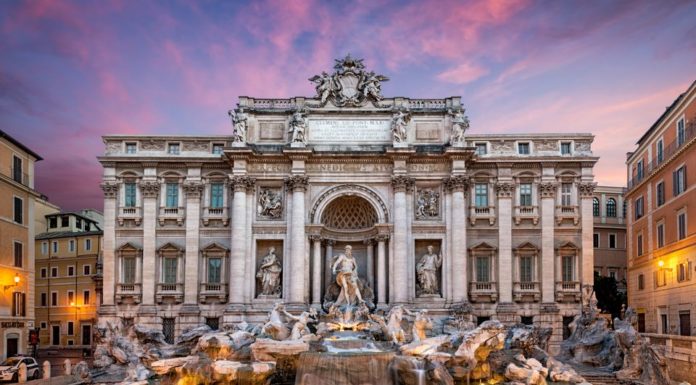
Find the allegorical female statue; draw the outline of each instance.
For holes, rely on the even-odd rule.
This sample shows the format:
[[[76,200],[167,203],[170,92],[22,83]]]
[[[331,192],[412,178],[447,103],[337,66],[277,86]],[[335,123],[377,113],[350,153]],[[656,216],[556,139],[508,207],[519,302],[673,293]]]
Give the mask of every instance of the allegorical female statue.
[[[275,247],[270,247],[267,255],[263,257],[262,262],[256,275],[260,282],[261,286],[261,295],[270,296],[280,296],[281,292],[281,277],[282,267],[275,253]]]
[[[416,266],[418,290],[419,294],[424,294],[428,295],[439,294],[439,284],[437,272],[441,265],[442,261],[441,255],[434,253],[432,244],[427,247],[428,252],[422,256]]]
[[[359,281],[357,267],[357,262],[352,254],[352,247],[348,244],[345,248],[345,253],[337,256],[332,268],[333,273],[336,274],[336,281],[341,289],[340,293],[334,304],[337,306],[342,304],[355,305],[364,302],[359,289]]]

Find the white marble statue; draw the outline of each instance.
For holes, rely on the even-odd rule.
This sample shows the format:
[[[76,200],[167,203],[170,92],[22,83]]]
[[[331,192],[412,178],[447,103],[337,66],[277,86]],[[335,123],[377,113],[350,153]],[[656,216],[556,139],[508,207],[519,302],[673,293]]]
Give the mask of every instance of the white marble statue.
[[[439,293],[439,289],[438,270],[442,263],[442,255],[434,253],[434,247],[430,244],[427,248],[428,252],[422,256],[416,266],[418,290],[420,294],[434,295]]]
[[[413,313],[407,309],[400,305],[395,305],[390,311],[387,316],[387,321],[386,325],[388,334],[387,336],[391,342],[397,344],[401,344],[405,342],[405,334],[401,325],[404,315],[413,315]]]
[[[300,340],[311,334],[312,334],[308,326],[309,323],[316,322],[317,314],[316,309],[310,307],[310,310],[304,312],[299,316],[297,317],[290,315],[289,318],[295,321],[292,328],[290,335],[290,340]]]
[[[232,118],[233,131],[232,136],[233,142],[238,143],[246,143],[248,116],[244,113],[243,108],[239,108],[239,111],[235,113],[233,110],[228,111],[228,115]]]
[[[275,247],[270,247],[267,255],[263,257],[263,259],[256,276],[260,280],[261,288],[261,294],[265,296],[280,296],[281,290],[281,277],[282,267],[275,253]]]
[[[332,271],[336,276],[336,281],[341,289],[340,294],[334,303],[335,307],[343,304],[350,305],[358,305],[363,302],[359,287],[359,280],[357,268],[357,262],[352,254],[352,247],[348,244],[345,248],[345,253],[339,255],[335,257],[335,261],[332,266]]]
[[[409,115],[403,111],[399,110],[393,114],[391,127],[393,136],[393,141],[396,143],[405,143],[407,139],[407,132],[406,128],[409,119]]]
[[[470,125],[468,117],[464,115],[464,110],[458,110],[454,111],[450,108],[447,113],[451,116],[452,126],[452,131],[450,139],[450,145],[455,146],[464,146],[465,142],[464,134]]]
[[[273,219],[277,219],[281,217],[282,213],[282,197],[280,193],[277,193],[269,189],[263,189],[259,194],[258,203],[258,207],[257,211],[259,216],[265,218]]]
[[[316,75],[308,80],[316,83],[316,88],[317,95],[320,99],[322,105],[325,104],[328,98],[336,87],[335,86],[333,77],[324,72],[320,75]]]
[[[294,317],[286,311],[283,303],[280,302],[275,304],[269,315],[269,320],[262,328],[263,332],[271,336],[272,339],[279,341],[287,339],[290,335],[290,330],[287,325],[288,319],[292,319]]]
[[[289,123],[289,132],[291,135],[290,143],[297,143],[306,144],[306,136],[305,134],[307,126],[307,119],[300,110],[296,110],[293,114]]]
[[[388,79],[385,77],[380,75],[376,75],[374,71],[370,71],[365,74],[364,78],[358,86],[359,89],[362,89],[363,94],[367,97],[371,97],[374,101],[379,101],[383,98],[381,94],[381,84],[380,82]]]

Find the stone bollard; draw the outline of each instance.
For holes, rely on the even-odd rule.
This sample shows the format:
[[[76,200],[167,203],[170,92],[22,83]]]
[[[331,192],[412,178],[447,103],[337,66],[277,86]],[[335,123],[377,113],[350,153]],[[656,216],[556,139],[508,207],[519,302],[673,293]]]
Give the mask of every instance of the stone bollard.
[[[45,379],[50,379],[51,375],[51,363],[48,361],[44,361],[43,366],[43,374],[42,378]]]
[[[71,371],[72,367],[70,359],[65,359],[64,364],[65,375],[71,375]]]
[[[21,363],[19,366],[18,377],[18,382],[21,383],[26,383],[27,381],[27,368],[25,363]]]

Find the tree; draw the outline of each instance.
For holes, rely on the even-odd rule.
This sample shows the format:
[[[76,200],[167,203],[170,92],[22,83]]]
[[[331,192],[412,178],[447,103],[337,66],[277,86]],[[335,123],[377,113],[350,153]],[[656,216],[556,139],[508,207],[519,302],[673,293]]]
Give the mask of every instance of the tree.
[[[597,307],[603,311],[611,314],[613,318],[620,317],[622,305],[627,305],[627,297],[625,293],[618,291],[617,281],[611,277],[600,276],[597,272],[595,272],[594,279],[594,290],[598,302]]]

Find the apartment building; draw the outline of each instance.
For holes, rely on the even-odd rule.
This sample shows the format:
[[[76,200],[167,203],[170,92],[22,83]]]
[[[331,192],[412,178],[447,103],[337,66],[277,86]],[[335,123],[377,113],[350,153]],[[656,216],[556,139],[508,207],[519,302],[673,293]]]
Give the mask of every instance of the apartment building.
[[[621,290],[625,290],[625,282],[627,277],[626,240],[626,212],[623,195],[626,188],[610,186],[597,186],[594,191],[593,204],[594,229],[593,236],[594,258],[594,271],[601,276],[612,277],[618,282],[618,286]]]

